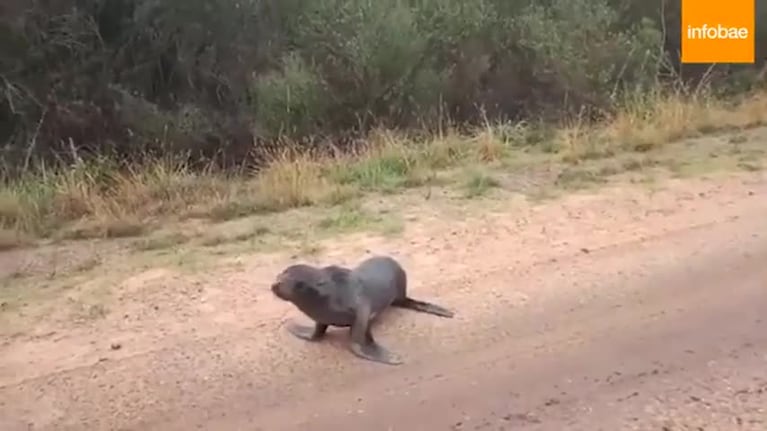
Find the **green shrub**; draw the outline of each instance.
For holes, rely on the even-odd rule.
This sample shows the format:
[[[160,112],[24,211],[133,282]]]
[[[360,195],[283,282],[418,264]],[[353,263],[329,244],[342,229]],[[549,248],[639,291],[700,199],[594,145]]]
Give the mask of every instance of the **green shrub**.
[[[283,135],[293,136],[298,135],[306,135],[316,130],[320,125],[326,114],[328,106],[327,99],[328,95],[321,79],[302,59],[297,53],[290,53],[285,56],[282,69],[277,72],[269,73],[257,78],[254,83],[255,101],[255,115],[261,127],[265,136],[273,138]]]
[[[751,90],[758,75],[753,66],[719,67],[707,75],[708,65],[681,68],[678,63],[679,40],[668,35],[679,34],[679,1],[656,3],[637,0],[480,0],[469,2],[461,0],[63,0],[56,2],[25,2],[10,0],[0,7],[0,136],[6,170],[31,165],[29,157],[49,161],[103,153],[125,159],[146,151],[185,154],[198,158],[222,157],[241,161],[252,149],[254,136],[268,140],[284,135],[299,139],[313,135],[342,136],[380,126],[399,128],[433,127],[447,119],[461,126],[502,119],[560,119],[575,114],[611,112],[624,93],[634,93],[682,78],[693,83],[704,75],[711,85],[731,93]],[[767,14],[767,0],[757,0],[758,17]],[[757,37],[759,67],[767,46]]]

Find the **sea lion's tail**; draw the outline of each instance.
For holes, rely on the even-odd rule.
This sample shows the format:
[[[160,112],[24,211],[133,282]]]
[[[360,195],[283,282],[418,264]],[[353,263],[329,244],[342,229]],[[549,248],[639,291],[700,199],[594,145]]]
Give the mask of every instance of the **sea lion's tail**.
[[[438,305],[405,297],[404,299],[400,299],[394,302],[392,305],[417,311],[432,314],[443,317],[450,318],[454,317],[454,312]]]

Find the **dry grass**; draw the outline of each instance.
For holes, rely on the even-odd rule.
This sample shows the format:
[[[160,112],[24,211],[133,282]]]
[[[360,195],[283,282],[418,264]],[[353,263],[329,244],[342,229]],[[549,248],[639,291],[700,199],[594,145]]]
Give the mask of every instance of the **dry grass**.
[[[607,121],[592,127],[579,120],[570,121],[558,131],[556,139],[558,149],[565,161],[574,162],[580,160],[606,157],[625,152],[646,152],[668,143],[684,138],[722,130],[743,129],[767,124],[767,94],[759,93],[734,104],[702,95],[686,97],[678,94],[669,95],[658,93],[652,93],[629,98],[620,111]]]
[[[8,183],[0,189],[0,250],[27,244],[29,236],[76,238],[141,236],[161,220],[198,217],[221,221],[261,212],[275,212],[297,207],[318,205],[337,206],[365,192],[392,193],[402,189],[432,184],[441,178],[438,173],[459,166],[489,166],[513,159],[523,152],[554,153],[548,158],[569,165],[630,153],[644,153],[679,139],[719,130],[747,128],[767,124],[767,95],[760,93],[736,103],[730,103],[703,96],[685,97],[679,94],[652,93],[629,98],[612,118],[593,126],[576,118],[557,128],[536,127],[525,124],[485,125],[469,136],[447,131],[428,138],[415,138],[385,130],[377,130],[370,134],[368,150],[356,156],[316,157],[287,150],[275,155],[265,168],[253,176],[229,176],[218,172],[195,173],[185,165],[171,160],[156,160],[131,170],[118,170],[106,160],[78,164],[66,169],[48,170]],[[475,174],[470,178],[462,177],[468,195],[479,196],[497,184],[490,174]],[[563,172],[562,181],[595,181],[592,173],[570,169]]]

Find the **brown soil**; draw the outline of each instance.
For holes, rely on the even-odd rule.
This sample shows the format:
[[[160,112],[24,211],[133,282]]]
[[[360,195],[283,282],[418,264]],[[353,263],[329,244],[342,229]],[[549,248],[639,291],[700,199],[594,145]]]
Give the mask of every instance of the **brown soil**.
[[[306,343],[289,336],[281,326],[287,318],[304,319],[290,305],[274,299],[267,287],[279,269],[296,260],[286,253],[260,253],[220,259],[213,270],[194,273],[173,267],[118,273],[108,287],[111,305],[97,318],[78,320],[53,310],[30,331],[3,338],[0,348],[0,430],[305,430],[361,429],[376,430],[466,430],[767,429],[767,175],[752,174],[670,182],[663,190],[617,187],[537,205],[497,203],[480,215],[445,223],[440,210],[423,210],[397,239],[358,234],[326,244],[324,254],[305,261],[352,265],[369,254],[392,254],[408,268],[412,295],[457,310],[456,319],[444,319],[405,310],[391,310],[374,330],[380,343],[405,358],[405,365],[393,367],[362,361],[346,350],[347,332],[332,329],[326,342]],[[16,317],[33,312],[23,307]]]

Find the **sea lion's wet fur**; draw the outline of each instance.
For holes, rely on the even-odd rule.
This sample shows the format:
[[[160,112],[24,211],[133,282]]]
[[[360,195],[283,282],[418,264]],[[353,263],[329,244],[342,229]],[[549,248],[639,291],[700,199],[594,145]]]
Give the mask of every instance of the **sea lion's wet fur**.
[[[453,312],[437,305],[407,297],[407,275],[397,261],[389,257],[377,256],[365,260],[353,269],[333,265],[320,268],[303,264],[291,265],[283,271],[272,286],[272,290],[277,297],[292,303],[315,322],[314,328],[292,323],[286,328],[294,335],[308,341],[321,340],[329,326],[351,327],[350,351],[362,358],[394,365],[402,363],[400,359],[376,343],[370,331],[371,322],[390,305],[450,318],[454,316]]]

